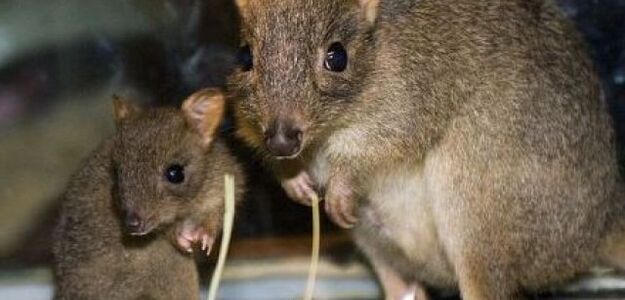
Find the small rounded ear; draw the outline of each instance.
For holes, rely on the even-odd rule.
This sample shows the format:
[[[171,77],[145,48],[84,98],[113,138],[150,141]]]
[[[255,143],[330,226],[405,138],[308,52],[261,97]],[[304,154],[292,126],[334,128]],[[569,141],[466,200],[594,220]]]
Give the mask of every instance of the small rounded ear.
[[[240,8],[244,8],[247,7],[249,0],[235,0],[236,5]]]
[[[216,131],[222,121],[225,109],[225,95],[218,89],[209,88],[198,91],[186,99],[182,105],[182,110],[187,123],[201,136],[203,146],[208,146],[213,141],[216,134]]]
[[[246,10],[247,12],[247,10],[249,3],[250,0],[235,0],[235,3],[238,8],[241,15],[243,15]]]
[[[378,9],[380,0],[358,0],[361,10],[366,21],[373,25],[375,22],[377,18],[378,14]]]
[[[113,95],[113,111],[115,120],[118,125],[124,121],[129,119],[139,114],[141,110],[139,107],[123,99],[117,95]]]

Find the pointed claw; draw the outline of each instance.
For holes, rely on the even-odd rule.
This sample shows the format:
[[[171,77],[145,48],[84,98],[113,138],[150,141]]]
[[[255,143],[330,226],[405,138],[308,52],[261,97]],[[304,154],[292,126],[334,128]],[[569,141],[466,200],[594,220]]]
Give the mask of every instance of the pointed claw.
[[[203,236],[203,247],[202,249],[206,254],[208,256],[210,255],[214,241],[214,239],[209,235],[207,234]]]
[[[203,235],[202,238],[202,250],[205,251],[208,247],[208,241],[209,237],[207,235]]]

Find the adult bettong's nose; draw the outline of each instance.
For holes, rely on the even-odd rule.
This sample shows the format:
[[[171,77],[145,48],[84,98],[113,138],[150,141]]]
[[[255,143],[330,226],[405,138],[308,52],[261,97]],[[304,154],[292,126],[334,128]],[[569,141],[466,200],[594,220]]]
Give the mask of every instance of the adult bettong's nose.
[[[289,157],[297,154],[301,149],[303,134],[302,130],[288,121],[276,121],[269,127],[265,133],[265,141],[267,149],[275,156],[279,158],[282,157]]]

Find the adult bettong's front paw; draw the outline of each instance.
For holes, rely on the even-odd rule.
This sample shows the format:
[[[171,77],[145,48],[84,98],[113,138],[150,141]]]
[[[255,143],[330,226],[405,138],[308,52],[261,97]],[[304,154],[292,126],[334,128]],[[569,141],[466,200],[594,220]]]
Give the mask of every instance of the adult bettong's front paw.
[[[302,170],[299,174],[292,178],[286,179],[281,181],[281,184],[287,195],[294,201],[304,205],[310,206],[312,203],[312,198],[316,193],[314,189],[314,184],[308,173]]]
[[[203,226],[190,221],[185,221],[177,228],[175,236],[175,243],[179,249],[187,253],[192,253],[195,245],[199,245],[201,251],[206,253],[207,257],[209,255],[212,249],[212,246],[215,240],[213,235]]]
[[[325,195],[325,211],[332,221],[339,226],[346,229],[352,228],[358,221],[357,213],[357,200],[353,191],[353,190],[347,181],[343,178],[333,178],[329,183]]]

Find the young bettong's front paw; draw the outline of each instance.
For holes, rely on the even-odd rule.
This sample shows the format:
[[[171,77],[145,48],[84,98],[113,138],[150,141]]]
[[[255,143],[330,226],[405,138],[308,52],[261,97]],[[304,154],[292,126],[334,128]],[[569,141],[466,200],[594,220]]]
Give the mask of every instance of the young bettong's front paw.
[[[206,253],[207,257],[210,253],[215,240],[214,235],[210,233],[207,229],[202,226],[191,221],[185,221],[180,225],[179,225],[175,232],[175,244],[178,248],[187,253],[192,253],[194,245],[199,244],[201,251]]]
[[[346,179],[339,176],[331,179],[326,190],[325,197],[325,211],[332,221],[340,227],[348,229],[353,227],[358,221],[357,212],[357,200],[349,182]]]
[[[312,198],[316,193],[314,189],[314,184],[308,173],[305,171],[301,171],[299,174],[292,178],[282,180],[281,184],[287,195],[294,201],[304,205],[310,206],[312,203]]]

